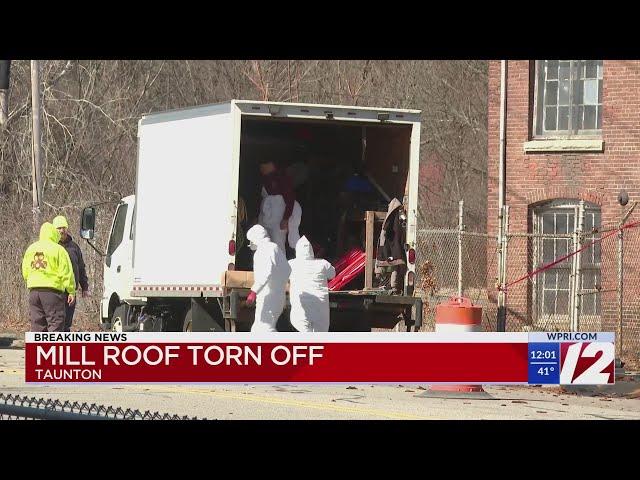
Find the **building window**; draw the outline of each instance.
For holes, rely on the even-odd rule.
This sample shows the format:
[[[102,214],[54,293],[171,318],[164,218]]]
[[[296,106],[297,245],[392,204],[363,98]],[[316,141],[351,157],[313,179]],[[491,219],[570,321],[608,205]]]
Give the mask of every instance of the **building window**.
[[[570,200],[557,200],[534,209],[534,270],[573,252],[572,235],[577,226],[578,201]],[[561,322],[554,326],[567,327],[563,322],[569,320],[569,295],[572,257],[542,272],[534,278],[533,303],[533,312],[539,324],[550,326],[548,322]],[[599,316],[601,311],[599,290],[601,281],[601,252],[599,243],[595,243],[593,247],[588,248],[581,253],[581,307],[580,317]],[[584,232],[589,232],[601,225],[601,215],[599,206],[585,202]],[[583,244],[596,240],[597,234],[583,236]]]
[[[602,112],[603,60],[537,60],[536,65],[536,90],[534,109],[535,137],[553,137],[592,136],[597,137],[601,136]]]

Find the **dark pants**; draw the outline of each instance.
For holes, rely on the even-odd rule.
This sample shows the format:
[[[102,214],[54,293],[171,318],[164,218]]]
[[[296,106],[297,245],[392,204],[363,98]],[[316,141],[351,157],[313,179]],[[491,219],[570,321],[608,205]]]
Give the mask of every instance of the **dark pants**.
[[[404,284],[404,277],[407,269],[405,264],[401,264],[394,267],[391,276],[390,281],[390,285],[395,292],[401,294],[403,290]]]
[[[65,328],[65,307],[68,294],[51,289],[37,288],[30,289],[29,299],[31,327],[31,331],[36,332],[63,332]]]
[[[63,329],[67,332],[70,332],[70,330],[77,302],[74,302],[73,305],[69,306],[68,303],[65,303],[65,329]]]

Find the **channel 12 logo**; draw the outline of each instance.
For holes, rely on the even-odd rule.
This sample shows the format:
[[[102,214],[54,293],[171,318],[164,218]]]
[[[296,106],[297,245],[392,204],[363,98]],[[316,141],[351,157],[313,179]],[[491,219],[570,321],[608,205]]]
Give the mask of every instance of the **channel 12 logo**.
[[[560,376],[560,384],[574,384],[589,385],[610,384],[614,384],[615,360],[615,347],[613,343],[605,342],[567,343],[564,342],[559,344],[561,365]]]

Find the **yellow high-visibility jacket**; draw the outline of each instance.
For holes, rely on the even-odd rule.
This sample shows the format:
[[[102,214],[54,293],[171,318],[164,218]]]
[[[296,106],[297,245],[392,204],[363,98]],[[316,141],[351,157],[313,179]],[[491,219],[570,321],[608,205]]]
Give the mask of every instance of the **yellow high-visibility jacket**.
[[[75,295],[75,280],[71,261],[66,249],[59,244],[60,234],[51,223],[46,222],[41,226],[39,239],[28,247],[23,258],[22,267],[22,273],[28,288],[49,288]]]

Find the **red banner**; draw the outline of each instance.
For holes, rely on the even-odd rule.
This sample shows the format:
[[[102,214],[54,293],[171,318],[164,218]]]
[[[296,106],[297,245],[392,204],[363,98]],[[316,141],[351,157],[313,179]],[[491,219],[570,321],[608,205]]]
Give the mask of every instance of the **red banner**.
[[[427,342],[419,341],[385,342],[378,339],[374,341],[332,341],[311,342],[308,335],[302,342],[288,341],[253,342],[225,340],[216,342],[188,341],[146,343],[137,341],[132,335],[130,342],[26,342],[26,382],[48,383],[65,382],[206,383],[426,383],[527,383],[528,371],[528,347],[526,341],[503,342],[495,341],[471,342]]]

